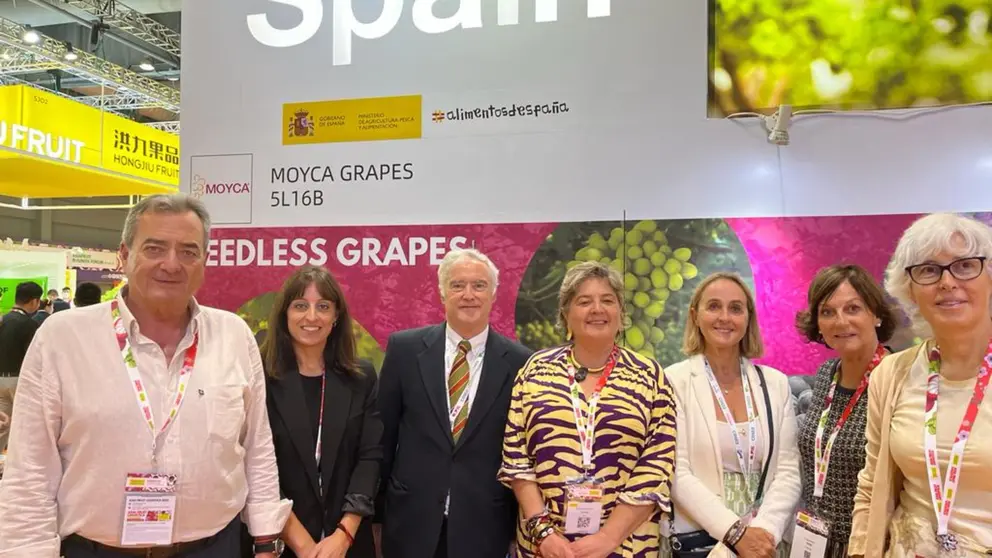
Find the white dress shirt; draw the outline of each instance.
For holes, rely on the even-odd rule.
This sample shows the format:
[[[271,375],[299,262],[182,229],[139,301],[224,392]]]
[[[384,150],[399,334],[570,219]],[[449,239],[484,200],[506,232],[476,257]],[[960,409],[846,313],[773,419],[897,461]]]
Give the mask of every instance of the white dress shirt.
[[[482,372],[486,344],[489,332],[488,325],[481,333],[468,340],[472,348],[466,356],[469,366],[468,398],[466,404],[466,417],[471,411],[472,405],[477,394]],[[458,344],[464,339],[446,323],[445,330],[445,383],[447,387],[454,362],[458,354]],[[447,517],[450,503],[450,492],[445,501],[445,508],[444,513]],[[447,408],[450,416],[451,406],[450,397],[446,397]]]
[[[0,494],[0,558],[59,558],[60,539],[74,533],[106,545],[120,546],[125,478],[128,473],[151,471],[152,433],[140,413],[114,330],[109,302],[52,315],[36,335],[24,361],[15,400],[9,449]],[[278,475],[265,403],[265,380],[258,348],[246,323],[232,313],[191,304],[192,321],[170,365],[160,347],[142,334],[121,298],[117,298],[138,370],[145,383],[157,430],[170,409],[185,351],[192,343],[194,332],[200,335],[197,359],[179,415],[159,441],[158,472],[178,475],[178,493],[173,542],[195,541],[216,534],[241,512],[251,534],[258,536],[280,533],[293,503],[280,499]]]

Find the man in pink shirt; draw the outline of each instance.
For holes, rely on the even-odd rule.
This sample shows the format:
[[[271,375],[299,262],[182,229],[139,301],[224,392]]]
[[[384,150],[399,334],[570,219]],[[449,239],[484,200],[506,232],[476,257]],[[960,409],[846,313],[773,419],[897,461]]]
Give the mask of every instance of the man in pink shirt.
[[[8,454],[0,494],[0,558],[108,558],[129,556],[201,558],[241,558],[240,535],[242,517],[255,540],[253,552],[259,558],[275,558],[279,534],[290,512],[291,502],[280,499],[277,470],[265,402],[265,384],[260,356],[249,327],[234,314],[198,305],[193,296],[203,282],[210,219],[202,203],[182,195],[146,197],[133,207],[126,220],[120,252],[129,282],[115,300],[52,315],[35,337],[24,360],[14,406]]]

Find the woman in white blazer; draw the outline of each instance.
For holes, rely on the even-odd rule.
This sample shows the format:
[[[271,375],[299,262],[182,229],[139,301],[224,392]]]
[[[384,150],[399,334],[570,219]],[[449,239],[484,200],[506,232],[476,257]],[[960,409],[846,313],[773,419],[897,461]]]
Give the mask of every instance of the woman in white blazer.
[[[752,293],[736,274],[716,273],[703,280],[693,294],[682,349],[689,358],[666,369],[666,375],[672,385],[677,407],[677,463],[673,488],[674,524],[669,526],[673,556],[725,557],[735,554],[744,558],[769,558],[788,555],[789,549],[782,539],[790,537],[801,490],[796,418],[786,375],[770,367],[754,365],[750,359],[760,357],[763,350]]]

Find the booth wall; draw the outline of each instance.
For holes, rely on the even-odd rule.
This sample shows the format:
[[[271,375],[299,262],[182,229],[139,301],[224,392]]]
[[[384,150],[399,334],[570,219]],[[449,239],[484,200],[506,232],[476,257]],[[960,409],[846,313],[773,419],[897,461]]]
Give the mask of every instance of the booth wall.
[[[879,279],[900,233],[918,214],[934,211],[980,212],[992,209],[987,189],[992,179],[992,108],[949,107],[922,113],[799,115],[793,124],[791,146],[773,147],[756,119],[707,119],[707,2],[504,0],[499,2],[403,0],[323,2],[322,21],[289,3],[260,0],[217,0],[184,3],[183,187],[206,203],[220,229],[214,235],[203,301],[242,313],[256,329],[263,329],[272,294],[294,267],[305,261],[327,265],[345,284],[370,354],[379,354],[390,332],[442,320],[436,292],[436,264],[449,248],[472,244],[488,252],[503,272],[493,324],[535,347],[559,340],[547,323],[556,285],[568,262],[586,257],[618,228],[624,236],[638,227],[663,232],[670,250],[689,249],[696,274],[646,264],[607,253],[638,284],[629,294],[644,293],[663,310],[636,307],[634,327],[642,328],[643,348],[667,365],[676,361],[688,294],[703,274],[723,268],[740,272],[755,288],[769,363],[792,373],[811,373],[827,353],[802,342],[792,325],[810,279],[820,267],[843,261],[863,264]],[[656,269],[684,280],[663,286],[650,275]],[[898,343],[913,343],[913,333],[902,329]],[[635,235],[632,244],[642,248],[647,240]]]

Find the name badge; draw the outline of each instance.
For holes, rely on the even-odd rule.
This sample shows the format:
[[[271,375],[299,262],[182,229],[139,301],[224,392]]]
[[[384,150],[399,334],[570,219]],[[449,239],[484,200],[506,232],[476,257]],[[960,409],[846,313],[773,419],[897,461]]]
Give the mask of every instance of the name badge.
[[[821,558],[825,557],[827,549],[829,530],[827,522],[805,511],[801,511],[797,514],[796,527],[794,534],[790,558]]]
[[[155,546],[172,544],[172,539],[176,509],[178,480],[176,476],[153,473],[129,473],[126,478],[123,520],[121,540],[121,546]]]
[[[593,534],[599,531],[603,513],[603,490],[600,482],[593,478],[584,478],[566,485],[566,493],[567,497],[565,519],[565,533],[586,535]]]

